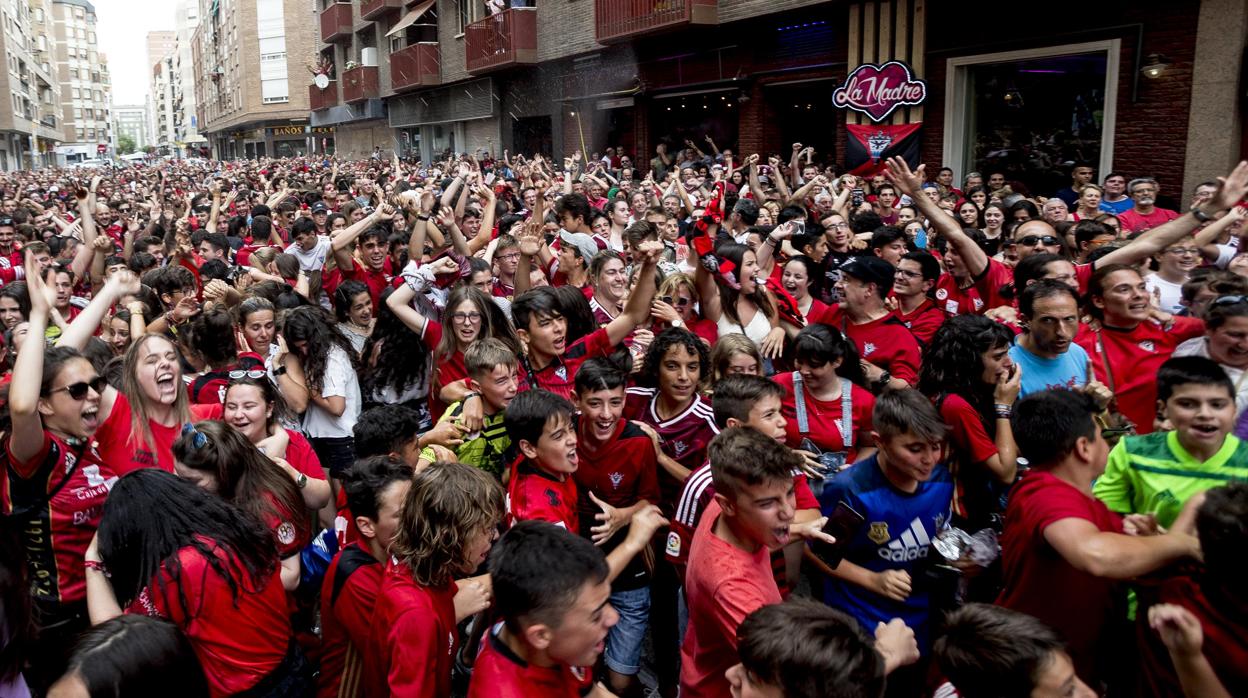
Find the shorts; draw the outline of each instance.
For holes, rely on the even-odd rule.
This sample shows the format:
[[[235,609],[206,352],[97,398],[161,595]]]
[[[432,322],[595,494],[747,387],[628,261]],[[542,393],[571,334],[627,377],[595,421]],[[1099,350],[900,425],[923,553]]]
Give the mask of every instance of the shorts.
[[[633,676],[640,672],[640,657],[647,628],[650,608],[650,588],[646,586],[635,590],[614,592],[610,596],[609,601],[619,615],[619,620],[609,631],[605,644],[604,661],[608,669],[622,675]]]
[[[354,442],[353,437],[317,437],[308,439],[322,466],[334,479],[341,480],[344,472],[354,464],[355,458]]]

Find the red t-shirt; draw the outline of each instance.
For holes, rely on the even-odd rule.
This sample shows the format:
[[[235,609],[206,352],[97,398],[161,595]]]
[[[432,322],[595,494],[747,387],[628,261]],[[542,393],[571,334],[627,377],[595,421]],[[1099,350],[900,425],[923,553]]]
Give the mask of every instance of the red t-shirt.
[[[1185,317],[1174,317],[1169,328],[1151,320],[1139,323],[1134,329],[1124,330],[1105,326],[1099,333],[1082,325],[1074,341],[1088,353],[1092,361],[1097,380],[1114,391],[1119,411],[1134,423],[1139,434],[1152,433],[1156,411],[1156,375],[1160,365],[1169,359],[1179,343],[1204,334],[1204,323],[1200,319]],[[1102,356],[1097,338],[1102,337],[1106,356]],[[1106,370],[1112,368],[1112,377]]]
[[[469,378],[466,369],[463,352],[457,349],[437,362],[434,378],[431,382],[430,397],[432,419],[434,423],[438,421],[449,405],[438,398],[442,389],[448,385]],[[423,339],[426,345],[435,351],[442,341],[445,329],[441,324],[430,320],[426,325]]]
[[[934,293],[937,306],[950,315],[967,314],[982,314],[987,308],[974,285],[964,289],[959,287],[956,278],[946,271],[938,278]]]
[[[716,323],[704,318],[698,318],[688,327],[692,332],[712,346],[718,341],[718,327]]]
[[[721,513],[718,503],[712,502],[699,523],[691,549],[685,582],[685,589],[689,612],[689,620],[681,651],[680,688],[682,698],[720,698],[731,694],[725,671],[738,662],[736,632],[745,617],[762,606],[781,603],[782,599],[773,577],[768,549],[762,546],[752,554],[742,551],[714,534],[713,528]]]
[[[339,268],[344,279],[356,280],[364,283],[368,286],[374,312],[378,311],[380,300],[380,296],[391,284],[394,277],[386,272],[384,268],[379,272],[366,267],[357,261],[353,261],[353,266],[349,269]]]
[[[624,413],[624,418],[641,422],[653,427],[659,436],[663,453],[691,471],[702,465],[707,460],[706,450],[710,442],[719,431],[715,423],[711,404],[698,395],[683,412],[665,420],[660,418],[657,411],[658,391],[652,388],[628,388]],[[682,484],[662,469],[659,478],[661,501],[656,503],[662,507],[665,514],[670,514]]]
[[[130,609],[168,619],[186,633],[207,677],[211,696],[230,696],[251,688],[276,669],[286,656],[292,636],[285,590],[281,582],[279,567],[257,585],[241,584],[238,599],[234,598],[229,583],[210,566],[206,557],[193,547],[187,546],[177,552],[181,569],[175,581],[163,567],[158,574],[164,581],[164,589],[154,578]],[[228,569],[240,570],[239,563],[211,541],[203,540],[213,549],[215,557]],[[188,615],[184,612],[178,596],[180,590],[187,600]]]
[[[773,381],[784,388],[785,394],[782,400],[781,411],[786,420],[786,444],[792,448],[799,448],[804,438],[809,438],[823,452],[847,452],[846,464],[852,464],[857,460],[856,442],[868,437],[873,428],[871,417],[875,401],[874,396],[868,391],[856,385],[851,385],[850,404],[852,436],[850,445],[845,444],[840,431],[842,418],[842,407],[839,389],[834,400],[826,401],[815,399],[810,390],[804,387],[805,408],[809,429],[808,433],[801,434],[797,417],[793,372],[786,372],[773,375]]]
[[[438,698],[451,695],[451,680],[458,640],[454,602],[457,587],[453,581],[440,588],[423,587],[414,580],[407,565],[392,559],[386,570],[377,597],[365,659],[365,681],[371,696],[401,696],[405,698]]]
[[[561,526],[579,535],[578,492],[574,478],[566,475],[561,481],[556,476],[539,469],[527,459],[523,459],[513,467],[508,483],[507,508],[508,527],[515,521],[532,520],[546,521]]]
[[[860,358],[888,371],[893,377],[904,380],[912,386],[917,384],[918,372],[921,361],[921,353],[918,342],[906,326],[891,313],[872,321],[857,324],[850,322],[839,304],[832,304],[818,321],[839,328],[857,347]]]
[[[333,698],[359,695],[362,688],[362,676],[363,656],[371,629],[371,620],[383,577],[384,566],[359,544],[353,544],[338,552],[326,572],[321,590],[322,640],[317,694],[319,698]],[[339,581],[340,568],[345,557],[355,570]]]
[[[1012,306],[1014,302],[1003,297],[1001,293],[1002,287],[1013,283],[1013,270],[1001,262],[990,257],[987,266],[975,281],[975,288],[985,305],[985,310],[1002,306]]]
[[[1068,563],[1045,539],[1044,532],[1048,526],[1064,519],[1083,519],[1091,522],[1102,532],[1122,533],[1122,517],[1108,509],[1101,501],[1044,471],[1030,470],[1013,489],[1007,507],[1002,544],[1004,588],[996,602],[1003,607],[1029,614],[1043,621],[1067,640],[1069,653],[1081,678],[1095,686],[1095,660],[1102,631],[1116,616],[1115,605],[1117,582],[1078,570]]]
[[[521,391],[539,387],[570,400],[573,391],[575,376],[581,365],[589,358],[609,355],[614,348],[610,343],[605,329],[599,328],[566,348],[563,355],[555,358],[543,369],[533,370],[528,360],[521,360],[519,375]]]
[[[158,467],[168,472],[173,472],[172,446],[180,434],[183,425],[165,426],[149,419],[155,451],[150,448],[140,434],[134,434],[133,443],[131,437],[131,407],[127,398],[122,392],[117,391],[113,407],[104,423],[100,425],[95,434],[101,459],[110,465],[119,476],[144,467]],[[208,405],[190,405],[192,421],[219,420],[223,413],[223,406],[219,403]]]
[[[491,629],[473,666],[473,671],[468,694],[468,698],[579,698],[592,688],[592,667],[585,668],[562,665],[544,667],[531,664],[522,659],[497,636],[504,624],[500,623]]]
[[[312,479],[325,480],[326,476],[324,469],[310,443],[302,433],[294,430],[286,430],[289,439],[289,443],[286,450],[285,459],[294,469]]]
[[[953,514],[963,520],[970,519],[978,521],[978,516],[989,512],[974,510],[985,505],[985,502],[968,501],[966,493],[983,491],[977,484],[995,477],[981,464],[999,452],[994,440],[989,436],[979,412],[961,396],[948,393],[940,403],[939,411],[943,420],[950,428],[946,443],[946,462],[955,481],[955,489],[951,507]]]
[[[1182,696],[1183,692],[1168,652],[1157,633],[1149,627],[1147,609],[1156,603],[1177,604],[1192,612],[1200,622],[1204,638],[1202,653],[1230,695],[1248,696],[1248,641],[1242,629],[1248,625],[1248,601],[1238,589],[1228,587],[1209,576],[1197,565],[1189,565],[1183,573],[1166,579],[1143,580],[1139,587],[1140,606],[1137,612],[1137,635],[1142,656],[1139,695],[1166,696]]]
[[[909,330],[921,346],[926,346],[932,339],[939,328],[949,316],[946,312],[929,299],[925,299],[915,310],[909,313],[901,313],[900,310],[894,312],[895,317]]]
[[[1132,233],[1155,228],[1169,221],[1177,219],[1179,215],[1176,211],[1159,208],[1154,208],[1153,212],[1147,215],[1140,215],[1133,207],[1117,215],[1124,230]]]
[[[108,494],[118,477],[93,448],[78,450],[45,430],[40,451],[26,463],[17,463],[11,451],[11,440],[5,440],[5,467],[0,472],[0,504],[6,517],[22,512],[13,522],[21,529],[33,598],[42,602],[78,602],[86,599],[84,555],[98,527]],[[70,468],[67,482],[61,484]],[[55,495],[48,499],[50,493],[59,488]]]

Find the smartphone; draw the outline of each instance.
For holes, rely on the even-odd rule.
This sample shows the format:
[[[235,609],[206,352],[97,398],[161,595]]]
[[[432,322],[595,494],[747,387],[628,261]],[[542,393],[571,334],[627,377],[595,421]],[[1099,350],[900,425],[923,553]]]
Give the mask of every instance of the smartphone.
[[[812,545],[812,552],[833,570],[838,566],[850,544],[865,521],[863,516],[843,501],[838,501],[836,507],[828,517],[827,521],[823,528],[823,532],[835,538],[835,542],[831,544],[816,540]]]
[[[863,189],[859,188],[854,188],[851,192],[851,199],[853,207],[856,208],[860,206],[865,199],[865,193]]]

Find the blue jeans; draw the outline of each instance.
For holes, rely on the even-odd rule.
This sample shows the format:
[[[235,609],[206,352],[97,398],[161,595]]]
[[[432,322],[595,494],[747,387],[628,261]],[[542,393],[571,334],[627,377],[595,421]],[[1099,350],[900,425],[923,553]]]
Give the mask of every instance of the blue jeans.
[[[619,615],[619,620],[609,631],[605,644],[604,661],[608,669],[622,675],[631,676],[638,674],[640,670],[640,657],[647,628],[650,608],[650,588],[648,586],[633,590],[615,592],[610,595],[609,601]]]

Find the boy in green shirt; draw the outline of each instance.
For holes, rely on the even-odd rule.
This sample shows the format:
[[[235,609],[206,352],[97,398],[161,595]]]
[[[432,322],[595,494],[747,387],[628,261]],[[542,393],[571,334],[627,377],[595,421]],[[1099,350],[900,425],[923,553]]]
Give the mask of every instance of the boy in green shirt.
[[[1248,480],[1248,445],[1232,434],[1236,408],[1234,387],[1220,366],[1209,358],[1190,356],[1171,358],[1158,369],[1158,408],[1174,430],[1123,438],[1110,453],[1106,470],[1094,485],[1094,494],[1112,510],[1122,514],[1155,514],[1158,525],[1170,527],[1188,498],[1202,491],[1234,481]]]
[[[512,444],[504,425],[504,411],[518,391],[518,363],[514,354],[499,339],[483,338],[472,343],[464,354],[465,368],[469,378],[470,395],[480,395],[483,405],[483,425],[479,431],[464,435],[463,442],[456,450],[458,460],[488,472],[501,481],[506,464],[503,457]],[[462,421],[463,400],[450,405],[439,421]]]

